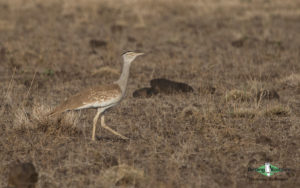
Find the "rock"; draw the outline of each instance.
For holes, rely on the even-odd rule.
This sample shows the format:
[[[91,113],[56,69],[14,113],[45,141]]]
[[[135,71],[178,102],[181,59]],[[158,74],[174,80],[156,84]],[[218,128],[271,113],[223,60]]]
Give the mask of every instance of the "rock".
[[[169,94],[181,92],[192,92],[194,91],[192,87],[187,84],[173,81],[162,78],[158,78],[160,79],[154,79],[150,81],[150,84],[153,89],[158,92],[161,93]]]
[[[38,174],[35,169],[34,165],[31,163],[23,163],[17,162],[11,166],[8,177],[8,187],[13,188],[35,188],[35,184],[37,183],[38,179]]]
[[[139,89],[135,91],[134,90],[133,97],[137,98],[136,97],[148,98],[154,95],[158,94],[158,92],[152,88],[142,88],[140,89]]]

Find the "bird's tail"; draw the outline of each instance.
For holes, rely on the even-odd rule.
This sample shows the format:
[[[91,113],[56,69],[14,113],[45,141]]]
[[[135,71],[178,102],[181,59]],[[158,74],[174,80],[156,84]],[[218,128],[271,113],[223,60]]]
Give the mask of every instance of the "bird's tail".
[[[56,110],[54,110],[50,111],[50,112],[46,114],[46,116],[51,117],[52,117],[56,114],[58,114],[54,111]]]
[[[55,116],[56,115],[60,114],[66,110],[62,110],[61,107],[62,106],[59,106],[57,107],[48,113],[47,112],[46,116],[51,117]]]

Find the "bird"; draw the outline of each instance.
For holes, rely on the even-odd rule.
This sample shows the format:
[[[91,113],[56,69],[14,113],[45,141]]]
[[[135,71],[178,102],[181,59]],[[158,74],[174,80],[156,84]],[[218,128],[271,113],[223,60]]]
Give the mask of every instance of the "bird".
[[[65,101],[58,106],[52,111],[47,115],[51,116],[62,113],[68,111],[87,109],[97,109],[97,113],[94,117],[93,121],[92,140],[95,141],[96,125],[100,115],[101,117],[101,126],[109,131],[125,140],[129,139],[116,131],[112,129],[105,124],[104,112],[108,109],[119,104],[122,99],[124,98],[126,91],[129,75],[130,66],[135,59],[139,56],[145,53],[141,53],[129,51],[122,55],[123,61],[123,65],[122,72],[119,79],[111,84],[101,85],[85,89],[82,91],[70,97]]]

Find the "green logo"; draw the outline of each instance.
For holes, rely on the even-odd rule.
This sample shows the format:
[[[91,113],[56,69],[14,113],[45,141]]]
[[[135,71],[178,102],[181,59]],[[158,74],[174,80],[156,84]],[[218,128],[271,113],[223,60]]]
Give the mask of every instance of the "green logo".
[[[283,171],[277,167],[272,165],[269,163],[264,163],[266,164],[260,167],[256,170],[257,172],[262,174],[263,175],[267,176],[271,176],[278,172],[279,172]]]
[[[253,168],[249,168],[248,171],[255,171],[261,174],[269,177],[275,174],[275,173],[284,171],[284,169],[279,168],[270,164],[271,163],[265,163],[265,165],[261,166],[262,167],[251,169]]]

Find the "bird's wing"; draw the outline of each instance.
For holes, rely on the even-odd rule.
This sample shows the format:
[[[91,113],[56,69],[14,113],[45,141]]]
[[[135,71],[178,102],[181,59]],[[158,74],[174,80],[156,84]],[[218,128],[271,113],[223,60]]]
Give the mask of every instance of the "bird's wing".
[[[118,85],[114,84],[115,85],[105,85],[92,88],[85,89],[84,91],[80,92],[77,94],[70,97],[64,102],[53,110],[49,115],[51,115],[64,112],[65,111],[78,109],[102,107],[108,106],[110,102],[121,97],[122,93],[121,90]]]

